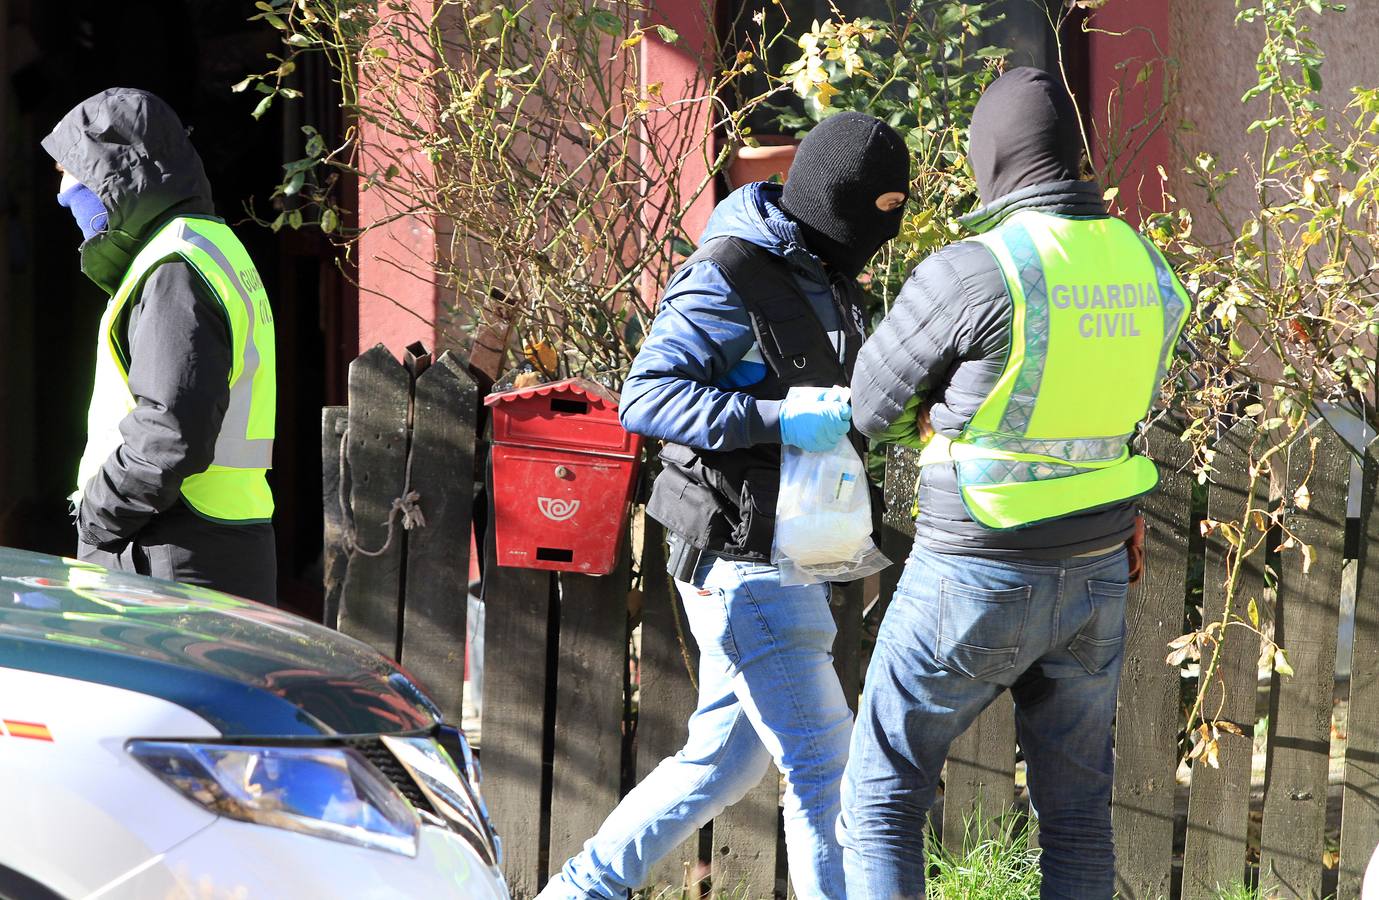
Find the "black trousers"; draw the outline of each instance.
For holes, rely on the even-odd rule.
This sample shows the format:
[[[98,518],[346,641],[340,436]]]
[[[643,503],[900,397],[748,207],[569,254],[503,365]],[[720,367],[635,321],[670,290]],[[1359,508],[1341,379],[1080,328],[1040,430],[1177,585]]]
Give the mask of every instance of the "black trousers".
[[[276,606],[276,554],[274,530],[270,523],[239,525],[223,524],[204,519],[180,501],[176,506],[156,516],[118,553],[103,550],[78,542],[77,558],[109,568],[212,589]]]

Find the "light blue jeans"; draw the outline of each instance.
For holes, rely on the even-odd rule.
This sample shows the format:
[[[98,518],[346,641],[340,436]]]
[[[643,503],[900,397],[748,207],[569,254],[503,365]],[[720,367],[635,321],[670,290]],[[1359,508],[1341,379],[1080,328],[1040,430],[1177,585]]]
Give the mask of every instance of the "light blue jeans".
[[[840,900],[845,896],[841,851],[836,838],[841,779],[847,756],[852,716],[831,661],[835,629],[825,585],[781,587],[775,567],[713,557],[700,564],[693,584],[678,582],[692,633],[700,649],[698,709],[691,715],[687,742],[681,752],[665,760],[622,801],[579,855],[570,860],[540,894],[541,900],[620,897],[644,885],[651,866],[761,782],[772,760],[785,776],[784,817],[790,876],[798,897]],[[729,893],[733,885],[715,886]]]
[[[921,897],[924,892],[924,826],[949,746],[1007,687],[1015,698],[1017,736],[1027,762],[1030,797],[1040,825],[1042,899],[1109,900],[1113,894],[1114,855],[1110,809],[1113,770],[1112,727],[1125,631],[1127,556],[1123,548],[1100,557],[1045,561],[1011,561],[934,553],[916,544],[884,620],[867,676],[843,790],[842,832],[848,896],[853,900],[890,900]]]

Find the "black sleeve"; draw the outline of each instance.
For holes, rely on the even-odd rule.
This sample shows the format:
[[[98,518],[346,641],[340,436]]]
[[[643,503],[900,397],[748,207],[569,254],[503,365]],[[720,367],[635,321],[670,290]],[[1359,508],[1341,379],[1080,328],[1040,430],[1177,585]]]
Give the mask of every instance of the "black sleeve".
[[[229,379],[233,358],[230,326],[220,302],[193,266],[175,259],[156,268],[146,280],[128,318],[129,386],[137,405],[119,425],[123,441],[84,488],[77,521],[82,543],[117,551],[157,513],[170,508],[178,498],[183,480],[210,467],[221,423],[229,402]]]
[[[875,439],[905,442],[906,422],[912,422],[917,404],[943,383],[953,363],[971,350],[975,334],[986,330],[986,304],[972,302],[975,294],[989,291],[992,270],[999,276],[999,268],[984,246],[974,243],[956,243],[923,260],[911,273],[889,313],[862,348],[851,380],[854,423],[861,432]]]

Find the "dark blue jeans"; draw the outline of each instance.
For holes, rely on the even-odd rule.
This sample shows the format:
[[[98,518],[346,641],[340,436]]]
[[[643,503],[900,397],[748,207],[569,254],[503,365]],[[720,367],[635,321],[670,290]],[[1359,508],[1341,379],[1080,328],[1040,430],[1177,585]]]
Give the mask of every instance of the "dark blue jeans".
[[[1037,690],[1015,692],[1017,736],[1027,762],[1030,797],[1040,824],[1042,899],[1107,900],[1113,896],[1114,853],[1109,806],[1113,774],[1112,727],[1124,639],[1128,570],[1124,549],[1099,557],[1046,561],[1012,561],[935,553],[916,545],[885,619],[869,669],[844,781],[840,826],[849,899],[863,900],[922,897],[924,893],[924,826],[949,746],[991,702],[1026,673],[1042,675]]]

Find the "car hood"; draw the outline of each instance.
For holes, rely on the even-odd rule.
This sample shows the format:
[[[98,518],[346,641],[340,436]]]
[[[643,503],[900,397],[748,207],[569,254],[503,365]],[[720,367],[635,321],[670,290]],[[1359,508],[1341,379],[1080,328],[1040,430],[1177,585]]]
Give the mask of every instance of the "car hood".
[[[283,738],[391,734],[429,730],[439,721],[439,710],[406,672],[365,644],[284,611],[209,590],[104,569],[77,561],[0,548],[0,667],[41,672],[125,688],[165,699],[199,714],[228,737]]]

